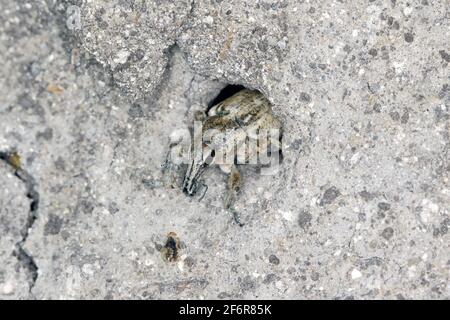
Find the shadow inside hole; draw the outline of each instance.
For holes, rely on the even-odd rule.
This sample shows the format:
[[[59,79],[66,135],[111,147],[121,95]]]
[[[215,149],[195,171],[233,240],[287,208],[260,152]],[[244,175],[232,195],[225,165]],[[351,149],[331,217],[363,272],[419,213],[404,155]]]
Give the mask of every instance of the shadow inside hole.
[[[241,85],[227,85],[226,87],[222,89],[218,95],[209,103],[206,112],[208,113],[211,108],[221,102],[232,96],[242,90],[246,88],[245,87]]]

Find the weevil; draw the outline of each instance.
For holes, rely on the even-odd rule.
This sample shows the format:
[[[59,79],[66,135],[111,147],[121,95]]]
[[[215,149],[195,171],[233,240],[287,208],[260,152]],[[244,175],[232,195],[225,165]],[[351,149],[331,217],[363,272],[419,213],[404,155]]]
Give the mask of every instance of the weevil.
[[[195,115],[201,124],[201,130],[194,130],[193,142],[189,151],[190,156],[181,186],[184,193],[189,196],[194,196],[198,191],[200,186],[204,186],[200,179],[207,168],[213,165],[219,165],[222,171],[228,174],[227,193],[224,200],[224,207],[233,214],[235,222],[242,226],[239,216],[233,206],[242,185],[242,178],[239,170],[240,166],[248,164],[262,165],[260,159],[265,156],[281,153],[281,123],[274,115],[269,101],[261,92],[254,90],[244,89],[210,108],[207,112]],[[182,152],[178,138],[171,139],[171,148],[177,148],[178,153]],[[170,164],[170,156],[165,164]]]

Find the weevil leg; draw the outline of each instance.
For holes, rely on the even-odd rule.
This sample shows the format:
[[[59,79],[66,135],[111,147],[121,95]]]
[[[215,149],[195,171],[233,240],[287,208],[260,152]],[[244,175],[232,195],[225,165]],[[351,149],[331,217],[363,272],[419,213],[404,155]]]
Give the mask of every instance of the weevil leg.
[[[208,185],[207,185],[202,182],[201,181],[201,186],[205,188],[203,193],[199,199],[198,201],[200,202],[204,197],[205,196],[208,189]]]
[[[228,186],[227,195],[225,201],[225,208],[228,209],[232,207],[236,199],[236,196],[240,188],[241,184],[241,176],[239,171],[236,166],[237,165],[232,165],[231,168],[228,178],[227,188]]]
[[[203,111],[196,111],[194,114],[194,119],[195,121],[199,121],[204,122],[206,118],[207,117],[205,112]]]
[[[228,187],[227,194],[225,200],[225,208],[232,213],[235,221],[239,226],[245,225],[241,221],[238,213],[233,207],[234,203],[236,200],[237,194],[239,191],[241,186],[242,180],[240,173],[236,165],[232,165],[231,170],[229,174],[228,181]]]
[[[182,141],[173,141],[171,139],[167,153],[163,163],[161,164],[162,172],[162,177],[163,183],[166,188],[172,189],[180,187],[181,183],[181,177],[184,166],[180,161],[176,159],[175,160],[171,157],[173,156],[181,158],[185,151],[184,148],[185,148],[180,142]]]
[[[239,213],[233,208],[229,208],[228,210],[233,214],[233,216],[235,223],[239,225],[241,227],[245,226],[243,225],[245,224],[241,222]]]
[[[174,168],[174,165],[171,160],[171,151],[169,150],[163,163],[161,166],[162,168],[162,175],[163,183],[166,188],[171,188],[171,189],[175,188],[177,178],[176,177],[176,168]]]

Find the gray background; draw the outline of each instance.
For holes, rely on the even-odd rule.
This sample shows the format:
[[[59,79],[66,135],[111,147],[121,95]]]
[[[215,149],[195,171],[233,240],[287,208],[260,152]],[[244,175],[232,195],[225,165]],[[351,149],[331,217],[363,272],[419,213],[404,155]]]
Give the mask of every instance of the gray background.
[[[397,1],[219,0],[121,1],[0,1],[0,152],[18,151],[24,169],[18,177],[11,166],[0,160],[0,299],[22,298],[71,299],[261,298],[328,299],[448,299],[450,295],[449,271],[450,141],[450,5],[447,0]],[[203,201],[185,196],[180,190],[163,188],[161,168],[172,130],[190,127],[194,110],[202,110],[227,83],[241,84],[265,93],[284,127],[284,161],[277,174],[263,177],[253,167],[243,171],[244,184],[236,206],[246,224],[240,229],[222,207],[227,177],[214,167],[203,178],[209,188]],[[169,232],[177,232],[182,248],[178,262],[166,262],[159,251]]]

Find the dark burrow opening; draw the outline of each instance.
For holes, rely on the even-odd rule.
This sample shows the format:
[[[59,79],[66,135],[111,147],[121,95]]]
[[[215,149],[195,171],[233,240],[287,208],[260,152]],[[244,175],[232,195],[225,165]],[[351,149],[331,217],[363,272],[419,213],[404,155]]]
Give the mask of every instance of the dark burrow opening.
[[[221,102],[232,96],[240,91],[245,89],[245,87],[241,85],[237,85],[229,84],[221,90],[217,96],[208,104],[206,112],[208,113],[211,108]]]

